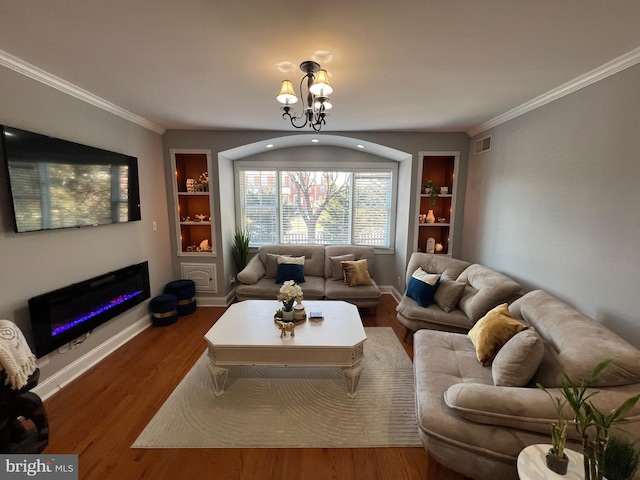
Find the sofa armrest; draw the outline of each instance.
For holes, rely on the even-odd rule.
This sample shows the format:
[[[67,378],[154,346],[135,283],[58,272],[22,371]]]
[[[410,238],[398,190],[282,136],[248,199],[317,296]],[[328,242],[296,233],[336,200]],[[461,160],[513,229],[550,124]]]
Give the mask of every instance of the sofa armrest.
[[[242,283],[247,284],[254,284],[258,282],[261,278],[265,276],[266,272],[266,268],[260,259],[258,255],[256,255],[250,259],[250,260],[243,270],[237,274],[237,280]]]
[[[453,410],[464,419],[478,423],[502,426],[541,433],[550,433],[550,423],[557,421],[557,415],[554,405],[548,395],[543,391],[534,387],[507,387],[473,383],[459,383],[451,386],[444,392],[444,400],[447,406]],[[559,389],[548,389],[552,395],[559,394]]]
[[[545,434],[550,432],[550,424],[557,421],[557,415],[554,404],[545,392],[535,387],[505,387],[474,383],[459,383],[451,386],[444,392],[444,400],[447,406],[464,419],[478,423],[502,426]],[[618,407],[630,397],[638,393],[640,385],[634,384],[620,387],[588,389],[586,393],[599,392],[589,400],[601,411],[608,412]],[[640,428],[640,406],[636,405],[625,416],[626,422],[621,428],[636,433]],[[580,441],[576,429],[570,427],[567,432],[569,439]],[[546,388],[547,392],[555,397],[561,397],[560,388]],[[565,406],[565,416],[569,419],[573,419],[573,412]]]

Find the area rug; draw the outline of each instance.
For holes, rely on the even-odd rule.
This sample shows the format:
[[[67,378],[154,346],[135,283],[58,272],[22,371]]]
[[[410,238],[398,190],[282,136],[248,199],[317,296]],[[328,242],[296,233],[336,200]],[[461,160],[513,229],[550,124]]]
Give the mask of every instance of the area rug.
[[[347,397],[345,380],[341,368],[230,366],[224,395],[217,397],[213,394],[212,380],[207,367],[209,360],[205,351],[133,444],[131,448],[263,448],[286,447],[332,448],[421,446],[416,419],[412,363],[390,327],[370,327],[365,329],[367,337],[363,362],[364,367],[354,400]]]

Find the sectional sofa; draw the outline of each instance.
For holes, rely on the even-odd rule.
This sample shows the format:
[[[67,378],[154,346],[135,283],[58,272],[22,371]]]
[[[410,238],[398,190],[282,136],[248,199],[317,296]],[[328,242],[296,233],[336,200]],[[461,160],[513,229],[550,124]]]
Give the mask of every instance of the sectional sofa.
[[[556,409],[546,393],[535,386],[538,381],[553,395],[558,397],[564,371],[575,382],[589,378],[595,366],[604,360],[614,359],[613,365],[602,372],[594,386],[600,393],[593,397],[594,404],[605,413],[621,405],[624,400],[640,392],[640,351],[601,324],[589,318],[561,300],[542,290],[535,290],[489,310],[477,325],[481,328],[495,312],[521,323],[525,328],[509,338],[497,351],[490,362],[480,363],[478,350],[460,325],[447,320],[437,303],[423,310],[435,310],[422,325],[414,335],[414,365],[418,429],[424,446],[432,457],[449,468],[475,480],[517,480],[516,462],[519,452],[530,444],[550,444],[550,424],[557,419]],[[469,280],[464,290],[473,289],[477,278],[498,278],[472,265],[465,266],[456,259],[443,258],[412,258],[408,271],[419,265],[444,275],[458,272],[457,281]],[[633,439],[640,438],[640,407],[636,406],[627,414],[627,422],[613,434]],[[397,319],[409,318],[408,309],[422,308],[402,299]],[[581,452],[581,447],[574,428],[570,428],[568,447]],[[501,284],[490,287],[483,282],[477,294],[487,300],[490,296],[484,289],[503,291]],[[460,309],[475,327],[473,311],[459,304],[456,309]],[[452,319],[462,318],[460,312],[456,312]],[[479,275],[463,274],[470,269]],[[508,291],[514,287],[507,278]],[[485,337],[491,342],[490,332]],[[429,254],[414,254],[421,257]]]

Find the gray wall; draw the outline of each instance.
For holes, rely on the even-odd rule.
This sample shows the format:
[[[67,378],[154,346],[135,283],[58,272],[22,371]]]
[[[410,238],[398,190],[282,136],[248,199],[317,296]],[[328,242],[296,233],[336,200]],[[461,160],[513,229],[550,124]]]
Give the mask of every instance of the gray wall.
[[[9,193],[6,189],[5,166],[0,164],[2,186],[0,206],[0,284],[2,291],[0,298],[0,317],[16,322],[30,342],[32,338],[27,302],[30,297],[132,264],[149,260],[152,296],[160,292],[165,283],[172,278],[169,234],[161,137],[157,134],[5,68],[0,66],[0,123],[138,157],[141,194],[142,221],[124,224],[19,234],[14,233]],[[148,316],[146,303],[137,306],[94,330],[93,334],[80,346],[63,354],[54,352],[47,356],[50,363],[41,369],[41,380],[60,370],[136,321]],[[151,230],[154,219],[157,223],[157,231]]]
[[[502,271],[531,288],[546,289],[625,337],[640,347],[640,300],[638,296],[640,281],[640,140],[640,66],[635,66],[482,134],[477,139],[492,133],[492,150],[479,155],[469,154],[462,255],[465,260],[478,262]]]
[[[469,137],[463,133],[440,133],[343,132],[329,134],[359,139],[392,148],[409,154],[412,159],[400,162],[399,169],[396,236],[396,255],[377,255],[377,283],[394,287],[403,293],[406,263],[413,247],[412,233],[415,229],[414,209],[416,196],[414,179],[417,172],[418,152],[427,150],[448,151],[461,151],[461,171],[466,166],[469,143]],[[228,277],[236,272],[229,256],[230,241],[236,226],[232,221],[235,216],[232,191],[233,178],[229,176],[233,171],[228,159],[218,157],[218,153],[256,142],[288,136],[296,133],[276,131],[198,131],[170,130],[163,135],[165,161],[167,177],[171,179],[169,149],[211,149],[214,168],[213,181],[217,186],[214,196],[216,207],[215,217],[222,220],[216,227],[217,258],[203,257],[197,261],[216,263],[218,290],[217,296],[224,296],[229,292]],[[328,162],[352,157],[363,158],[362,154],[348,149],[335,149],[317,150],[315,145],[307,148],[307,152],[317,152],[311,156],[316,160],[324,155]],[[286,148],[269,152],[268,158],[279,157],[281,161],[296,162],[303,158],[310,158],[299,148]],[[174,256],[174,273],[179,274],[182,257]],[[337,154],[336,150],[342,150],[342,155]],[[258,159],[266,156],[256,155]]]

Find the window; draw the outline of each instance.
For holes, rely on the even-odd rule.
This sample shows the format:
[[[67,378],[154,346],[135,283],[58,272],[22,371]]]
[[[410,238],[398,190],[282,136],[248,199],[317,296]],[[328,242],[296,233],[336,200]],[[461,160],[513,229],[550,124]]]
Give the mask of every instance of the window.
[[[282,243],[289,244],[345,244],[368,245],[380,248],[393,248],[393,235],[395,196],[395,164],[383,163],[379,168],[351,169],[340,168],[320,170],[301,170],[278,167],[250,166],[238,161],[236,174],[238,198],[239,225],[249,231],[251,239],[250,246],[255,247],[266,244]]]

